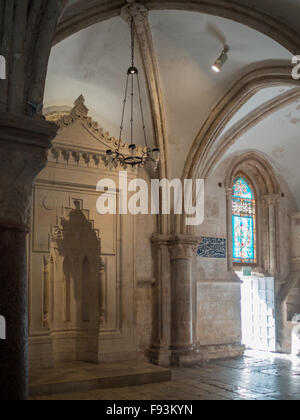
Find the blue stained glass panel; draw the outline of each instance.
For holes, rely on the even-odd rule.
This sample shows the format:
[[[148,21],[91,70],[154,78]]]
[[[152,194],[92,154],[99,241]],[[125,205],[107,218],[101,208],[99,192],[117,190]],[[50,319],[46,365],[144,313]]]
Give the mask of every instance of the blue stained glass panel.
[[[236,216],[233,216],[234,241],[235,246],[234,247],[234,254],[233,256],[234,260],[242,262],[248,261],[249,262],[254,262],[255,258],[254,246],[253,223],[253,218],[248,218]]]
[[[238,178],[235,182],[233,188],[233,197],[237,197],[247,199],[253,199],[253,194],[250,187],[249,186],[243,178]]]
[[[256,263],[256,204],[252,190],[246,181],[241,176],[235,180],[233,187],[233,197],[232,201],[233,205],[232,209],[233,215],[232,214],[233,236],[233,262],[239,264],[252,264]]]

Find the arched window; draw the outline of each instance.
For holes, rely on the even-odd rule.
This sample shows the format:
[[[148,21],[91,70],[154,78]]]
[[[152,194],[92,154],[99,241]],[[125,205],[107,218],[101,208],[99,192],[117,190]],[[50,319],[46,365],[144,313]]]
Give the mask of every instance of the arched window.
[[[232,207],[233,241],[233,263],[236,264],[251,265],[256,264],[257,260],[256,220],[256,201],[254,192],[250,185],[243,176],[237,176],[233,184]]]

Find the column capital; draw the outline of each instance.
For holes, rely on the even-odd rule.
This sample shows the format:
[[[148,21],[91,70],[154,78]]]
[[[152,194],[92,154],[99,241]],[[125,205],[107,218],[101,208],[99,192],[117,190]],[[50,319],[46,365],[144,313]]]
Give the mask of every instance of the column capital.
[[[294,212],[296,213],[291,213],[289,217],[290,217],[290,220],[300,220],[300,212]]]
[[[263,206],[267,207],[268,206],[274,206],[279,203],[280,198],[279,194],[270,194],[262,197],[262,202]]]
[[[172,260],[179,259],[189,259],[194,256],[198,246],[201,242],[201,238],[192,236],[179,235],[169,239],[169,247],[170,255]]]
[[[227,198],[232,198],[233,190],[233,188],[229,187],[231,188],[227,188],[226,187],[225,192]]]
[[[164,247],[168,247],[169,243],[170,237],[169,235],[165,235],[155,234],[153,235],[152,236],[152,245],[155,247],[159,248]]]
[[[0,224],[5,226],[25,229],[29,227],[30,223],[30,216],[32,189],[32,185],[35,178],[38,174],[45,166],[47,162],[47,154],[48,150],[51,146],[51,140],[55,137],[57,130],[55,124],[47,122],[43,120],[20,116],[8,113],[0,113],[0,180],[1,184],[0,195]]]
[[[120,14],[121,18],[127,22],[130,23],[132,16],[134,19],[134,21],[136,25],[138,25],[145,22],[146,21],[148,17],[149,11],[143,4],[137,3],[133,0],[127,0],[128,4],[123,7]]]

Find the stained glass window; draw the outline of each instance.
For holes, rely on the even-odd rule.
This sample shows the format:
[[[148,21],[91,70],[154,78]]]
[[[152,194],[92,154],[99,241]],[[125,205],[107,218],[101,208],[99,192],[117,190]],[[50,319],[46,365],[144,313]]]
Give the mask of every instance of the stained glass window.
[[[255,264],[257,259],[256,254],[257,253],[256,246],[256,202],[254,193],[248,182],[241,176],[240,176],[235,179],[233,186],[232,207],[233,239],[233,262],[236,264]]]

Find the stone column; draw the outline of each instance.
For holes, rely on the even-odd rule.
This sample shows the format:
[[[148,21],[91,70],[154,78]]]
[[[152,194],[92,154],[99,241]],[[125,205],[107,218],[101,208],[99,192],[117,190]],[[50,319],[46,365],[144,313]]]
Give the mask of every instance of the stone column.
[[[44,328],[49,329],[49,310],[50,290],[50,270],[49,272],[50,264],[50,257],[48,256],[44,256],[44,260],[43,281],[43,285],[44,293],[43,298],[44,296],[43,303],[43,324]]]
[[[100,320],[100,325],[102,326],[105,324],[106,320],[106,269],[106,265],[105,261],[103,257],[100,258],[99,267],[99,292]]]
[[[47,161],[47,151],[51,145],[50,141],[55,137],[57,129],[55,125],[42,120],[38,120],[6,113],[0,113],[0,234],[0,314],[6,318],[6,340],[0,340],[0,400],[25,400],[28,396],[28,341],[27,290],[26,235],[29,230],[31,205],[32,189],[33,182],[38,173],[43,169]]]
[[[227,213],[227,239],[228,237],[227,244],[227,253],[228,271],[232,271],[233,269],[233,236],[232,215],[232,199],[233,189],[231,188],[227,188],[226,191]]]
[[[169,245],[171,260],[171,290],[172,288],[171,334],[172,364],[181,365],[186,365],[195,363],[198,357],[200,357],[196,341],[196,288],[194,282],[194,277],[192,271],[192,262],[197,246],[201,239],[190,236],[178,236],[170,240]]]
[[[155,275],[156,282],[154,286],[153,324],[152,345],[149,353],[151,362],[163,366],[170,366],[171,362],[171,352],[170,348],[171,342],[171,284],[170,261],[170,257],[168,247],[168,236],[158,235],[154,235],[152,239],[153,249],[154,253]]]
[[[275,194],[272,194],[267,196],[263,197],[263,205],[267,208],[268,222],[268,239],[269,237],[268,246],[268,250],[269,264],[268,271],[273,275],[275,274],[277,267],[276,239],[276,207],[279,201],[279,196]]]

